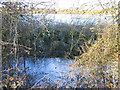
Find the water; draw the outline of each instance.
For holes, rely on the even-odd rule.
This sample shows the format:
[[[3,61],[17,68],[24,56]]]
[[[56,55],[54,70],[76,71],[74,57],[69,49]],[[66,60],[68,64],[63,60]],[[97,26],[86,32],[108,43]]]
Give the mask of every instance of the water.
[[[69,64],[73,64],[73,62],[72,60],[57,58],[48,58],[38,59],[35,61],[34,62],[32,58],[22,58],[22,56],[19,60],[19,64],[18,67],[22,69],[27,68],[26,73],[27,74],[31,76],[30,81],[30,83],[34,84],[36,83],[40,83],[38,84],[44,86],[48,85],[48,82],[50,85],[59,84],[60,86],[64,86],[66,85],[74,87],[76,84],[77,79],[75,78],[76,74],[76,72],[74,73],[70,73],[71,71],[71,66],[70,68]],[[99,21],[107,23],[111,22],[110,17],[111,19],[111,16],[105,15],[88,15],[68,14],[50,14],[46,15],[42,14],[33,14],[33,19],[34,19],[42,21],[42,23],[53,24],[57,24],[61,23],[68,24],[82,25],[89,24],[97,24]],[[15,61],[14,60],[10,60],[11,65],[14,65]],[[47,22],[45,21],[48,20]]]
[[[46,86],[50,85],[59,84],[59,86],[64,86],[66,85],[74,87],[76,84],[76,79],[75,77],[76,73],[74,72],[70,73],[72,68],[73,67],[69,66],[73,64],[73,60],[58,58],[50,58],[36,59],[35,61],[31,58],[25,58],[21,57],[19,60],[19,62],[18,67],[21,69],[29,68],[27,69],[26,70],[26,75],[27,73],[30,77],[29,78],[30,81],[28,82],[32,84],[38,83],[39,85],[37,86],[43,85],[41,86]],[[17,61],[13,60],[9,60],[11,61],[9,63],[12,65],[10,66],[14,66],[13,62],[14,63]]]
[[[96,24],[100,22],[103,23],[108,23],[112,22],[112,18],[111,20],[112,16],[110,15],[87,15],[73,14],[33,14],[33,15],[32,19],[33,18],[36,20],[40,20],[40,23],[42,20],[42,23],[53,24],[58,24],[62,23],[71,25],[75,24],[73,25],[81,25],[92,24]],[[29,15],[28,13],[27,15]]]
[[[26,59],[25,62],[26,60],[26,65],[24,66],[29,67],[29,69],[28,73],[33,73],[30,71],[34,71],[38,73],[41,72],[47,73],[45,74],[53,72],[55,76],[59,76],[58,73],[58,72],[61,73],[68,72],[69,70],[69,66],[66,65],[71,64],[74,62],[72,60],[68,60],[57,58],[45,58],[43,59],[38,59],[34,62],[33,63],[32,59]]]

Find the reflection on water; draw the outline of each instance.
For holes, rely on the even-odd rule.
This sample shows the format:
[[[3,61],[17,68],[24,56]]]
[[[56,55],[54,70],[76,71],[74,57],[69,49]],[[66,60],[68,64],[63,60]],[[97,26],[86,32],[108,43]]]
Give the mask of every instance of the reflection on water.
[[[25,69],[23,68],[29,68],[26,71],[27,74],[31,76],[29,79],[30,79],[30,83],[31,83],[35,84],[36,82],[40,84],[39,85],[45,86],[49,84],[52,85],[57,84],[57,83],[61,86],[67,85],[71,86],[75,86],[76,84],[76,82],[75,73],[70,73],[71,69],[70,65],[74,63],[73,62],[72,60],[57,58],[48,58],[38,59],[35,61],[34,62],[32,58],[25,58],[27,59],[20,58],[19,62],[19,66],[18,64],[19,68]],[[73,79],[74,77],[74,81]]]
[[[46,23],[57,24],[62,23],[72,25],[72,24],[77,25],[84,25],[89,24],[87,25],[91,24],[95,24],[94,25],[100,22],[105,23],[109,23],[113,20],[111,18],[113,17],[110,15],[87,15],[73,14],[33,14],[34,18],[33,16],[32,18],[43,21],[43,24],[45,20],[45,24]],[[46,22],[47,19],[49,21]]]
[[[71,61],[73,60],[68,60],[57,58],[45,58],[43,59],[38,59],[34,62],[30,59],[26,59],[26,65],[24,66],[29,67],[29,69],[28,73],[31,73],[31,71],[34,71],[38,73],[41,72],[39,73],[43,72],[46,73],[55,72],[56,73],[55,76],[59,75],[57,73],[57,72],[61,72],[61,73],[70,71],[69,70],[69,66],[66,65],[74,63]]]

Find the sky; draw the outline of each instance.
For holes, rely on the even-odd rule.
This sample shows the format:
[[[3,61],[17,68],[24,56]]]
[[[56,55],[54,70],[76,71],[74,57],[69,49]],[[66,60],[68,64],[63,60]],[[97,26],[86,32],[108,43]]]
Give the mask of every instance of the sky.
[[[99,1],[101,1],[103,3],[110,2],[108,3],[114,2],[112,3],[117,2],[120,0],[0,0],[3,1],[20,1],[27,2],[31,3],[29,2],[34,3],[45,2],[49,2],[47,3],[52,5],[48,8],[50,8],[51,7],[57,9],[69,9],[76,8],[80,8],[81,6],[85,8],[89,8],[93,6],[96,8],[94,9],[100,9],[100,7],[98,7],[97,3],[98,5]],[[36,7],[44,7],[44,5],[39,5]]]

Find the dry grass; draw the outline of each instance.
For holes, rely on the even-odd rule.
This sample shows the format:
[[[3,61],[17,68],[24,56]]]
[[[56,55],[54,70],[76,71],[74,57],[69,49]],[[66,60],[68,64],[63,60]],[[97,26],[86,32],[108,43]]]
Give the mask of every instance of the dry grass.
[[[79,58],[78,56],[79,60],[79,63],[75,63],[78,65],[85,64],[83,65],[90,63],[93,65],[94,64],[98,64],[100,63],[105,64],[112,61],[118,61],[117,57],[118,53],[118,47],[117,32],[118,30],[116,29],[118,28],[112,25],[111,25],[107,27],[102,30],[100,30],[102,31],[98,33],[98,37],[99,37],[95,43],[90,47],[88,48],[87,52],[83,53]]]

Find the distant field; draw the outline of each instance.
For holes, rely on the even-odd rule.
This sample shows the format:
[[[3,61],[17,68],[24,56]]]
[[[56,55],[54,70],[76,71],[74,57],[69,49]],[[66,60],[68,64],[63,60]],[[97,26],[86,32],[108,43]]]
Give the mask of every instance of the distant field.
[[[61,10],[49,9],[39,9],[35,10],[31,10],[33,11],[29,10],[28,13],[36,13],[34,14],[38,13],[42,13],[45,14],[43,13],[50,14],[83,14],[96,15],[113,15],[117,13],[114,9],[110,9],[100,10],[85,10],[71,9],[65,9]],[[111,13],[111,11],[112,11],[112,12]]]

